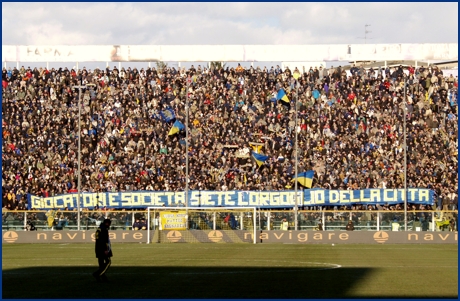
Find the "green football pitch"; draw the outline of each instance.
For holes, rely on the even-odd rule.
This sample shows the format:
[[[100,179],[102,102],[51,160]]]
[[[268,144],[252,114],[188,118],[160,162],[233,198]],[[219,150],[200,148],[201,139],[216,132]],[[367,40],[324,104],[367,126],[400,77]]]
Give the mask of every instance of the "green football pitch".
[[[113,245],[114,255],[111,266],[107,273],[109,283],[97,283],[91,274],[97,267],[93,244],[2,244],[3,298],[57,298],[61,299],[80,298],[100,298],[107,299],[130,298],[276,298],[280,299],[291,298],[458,298],[458,245],[345,245],[257,244],[117,244]]]

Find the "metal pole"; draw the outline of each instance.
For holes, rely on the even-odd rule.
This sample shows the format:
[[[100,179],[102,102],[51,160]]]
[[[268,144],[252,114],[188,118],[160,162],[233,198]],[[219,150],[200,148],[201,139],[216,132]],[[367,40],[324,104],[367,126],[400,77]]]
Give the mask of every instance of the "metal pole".
[[[253,215],[253,231],[254,239],[253,243],[255,244],[257,239],[256,222],[256,208],[254,208]],[[259,211],[259,230],[260,228],[260,209]]]
[[[150,236],[151,228],[150,213],[151,215],[150,210],[150,208],[147,208],[148,212],[147,219],[147,225],[148,229],[147,234],[147,244],[150,244]]]
[[[404,228],[406,232],[407,230],[407,156],[406,135],[406,94],[406,76],[404,76],[404,106],[403,111],[404,123],[403,127],[404,145]]]
[[[78,158],[77,177],[78,181],[77,188],[78,192],[77,207],[78,212],[77,213],[77,230],[80,230],[80,221],[81,215],[80,211],[81,193],[81,89],[85,89],[90,86],[96,86],[93,84],[89,84],[85,86],[84,85],[74,86],[73,89],[77,88],[79,89],[78,100]]]
[[[265,230],[269,230],[267,231],[271,230],[271,225],[270,227],[271,223],[271,212],[268,212],[267,221],[267,229]]]
[[[379,231],[380,231],[380,211],[378,211],[377,214],[377,226],[376,230]]]
[[[258,222],[259,226],[258,229],[261,230],[262,230],[261,223],[261,215],[260,217],[261,213],[260,208],[259,206],[258,213]]]
[[[79,91],[78,102],[78,172],[77,176],[78,180],[78,188],[77,211],[78,209],[77,216],[77,229],[79,232],[80,228],[80,209],[81,187],[81,107],[80,103],[81,99],[81,90],[82,86],[78,86]]]
[[[298,92],[298,83],[296,79],[296,90],[295,111],[295,203],[294,214],[295,214],[294,218],[295,230],[299,230],[297,229],[298,209],[298,195],[297,197],[298,189],[298,159],[298,144],[297,140],[298,136],[297,130],[298,122],[297,110]]]
[[[188,153],[189,143],[188,139],[189,121],[189,107],[188,90],[188,86],[187,77],[186,79],[186,127],[185,125],[186,131],[186,152],[185,150],[186,158],[186,177],[185,181],[186,185],[185,192],[186,212],[187,220],[186,226],[187,230],[189,228],[188,217],[188,212],[189,200],[188,196],[189,192],[189,160]]]

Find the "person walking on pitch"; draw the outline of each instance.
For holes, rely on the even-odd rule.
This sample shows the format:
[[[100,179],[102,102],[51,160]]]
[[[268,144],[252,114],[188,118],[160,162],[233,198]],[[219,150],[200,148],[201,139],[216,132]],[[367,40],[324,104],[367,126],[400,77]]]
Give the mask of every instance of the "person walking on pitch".
[[[104,282],[108,280],[106,275],[106,271],[107,271],[111,264],[111,258],[113,255],[108,231],[111,224],[111,219],[105,219],[99,226],[96,232],[95,237],[95,252],[98,259],[99,269],[93,273],[93,277],[94,276],[98,282]]]

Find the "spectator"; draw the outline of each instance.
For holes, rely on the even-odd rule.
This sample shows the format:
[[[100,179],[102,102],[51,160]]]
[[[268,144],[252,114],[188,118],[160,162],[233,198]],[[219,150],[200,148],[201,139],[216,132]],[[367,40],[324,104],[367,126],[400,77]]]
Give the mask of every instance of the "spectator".
[[[319,220],[315,229],[315,230],[319,231],[323,231],[323,228],[322,219],[319,219]]]
[[[285,217],[282,221],[281,226],[281,230],[283,230],[287,231],[289,228],[289,224],[286,218]]]
[[[295,101],[297,96],[293,84],[293,76],[298,77],[298,114],[299,170],[315,170],[313,188],[338,189],[403,188],[404,153],[402,144],[404,99],[407,100],[406,128],[407,136],[407,181],[414,187],[436,189],[439,200],[445,199],[450,210],[456,201],[447,196],[457,191],[458,116],[457,107],[458,81],[456,77],[444,76],[440,68],[410,67],[406,90],[404,95],[404,67],[371,69],[354,65],[352,75],[347,75],[343,67],[326,69],[313,67],[304,71],[275,68],[243,68],[240,64],[236,69],[228,67],[209,70],[201,67],[177,70],[167,67],[161,70],[129,68],[100,70],[36,69],[2,69],[2,106],[2,168],[3,207],[9,209],[22,208],[16,195],[35,194],[43,197],[76,192],[78,147],[78,91],[70,88],[81,80],[97,85],[94,89],[82,90],[82,118],[81,189],[86,192],[103,192],[140,190],[181,191],[185,189],[185,136],[182,132],[169,136],[169,131],[175,119],[185,124],[185,99],[190,102],[189,145],[189,189],[197,190],[284,190],[294,175]],[[260,168],[249,159],[250,142],[262,144],[262,152],[271,158]],[[291,102],[290,107],[272,99],[279,88],[284,88]]]
[[[349,220],[347,225],[346,226],[346,231],[353,231],[354,229],[354,224],[352,220]]]
[[[142,226],[140,220],[137,218],[133,224],[132,227],[133,230],[141,230]]]
[[[230,213],[229,224],[232,230],[236,230],[238,227],[238,223],[233,213]]]
[[[147,223],[145,219],[146,218],[142,218],[139,223],[139,230],[147,230]]]

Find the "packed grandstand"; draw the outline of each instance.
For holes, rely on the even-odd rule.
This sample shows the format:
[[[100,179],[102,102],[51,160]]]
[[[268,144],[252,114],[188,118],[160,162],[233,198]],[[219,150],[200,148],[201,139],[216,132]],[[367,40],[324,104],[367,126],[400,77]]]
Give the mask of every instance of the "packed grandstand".
[[[211,68],[198,66],[189,68],[118,68],[70,70],[66,68],[4,68],[2,74],[2,199],[4,209],[27,209],[27,194],[45,197],[77,192],[78,135],[78,85],[89,85],[81,94],[81,188],[83,192],[166,191],[184,191],[186,184],[186,151],[189,155],[189,189],[222,191],[229,190],[275,191],[293,189],[296,155],[298,159],[298,172],[314,170],[312,188],[351,190],[374,188],[404,188],[404,106],[406,102],[407,162],[407,187],[428,188],[435,192],[435,206],[455,210],[457,205],[458,169],[457,77],[444,75],[441,69],[435,66],[421,67],[403,66],[366,68],[360,64],[351,68],[314,66],[306,70],[272,67],[231,68],[213,63]],[[187,96],[189,104],[189,146],[186,150],[185,130],[171,131],[176,121],[185,126]],[[259,166],[250,155],[253,150],[270,157]],[[295,151],[296,130],[298,135],[298,155]],[[280,89],[287,97],[279,100]],[[296,129],[295,113],[299,123]]]

